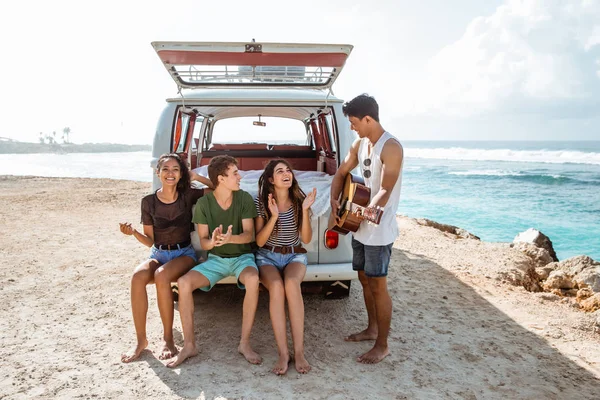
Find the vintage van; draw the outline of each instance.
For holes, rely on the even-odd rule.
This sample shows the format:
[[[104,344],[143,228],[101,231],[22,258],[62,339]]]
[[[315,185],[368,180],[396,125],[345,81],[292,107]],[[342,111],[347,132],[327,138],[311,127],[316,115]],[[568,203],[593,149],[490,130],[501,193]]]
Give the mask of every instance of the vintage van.
[[[352,45],[252,43],[184,42],[153,42],[152,46],[177,86],[178,95],[168,99],[158,121],[154,138],[151,164],[154,169],[161,153],[175,152],[185,157],[193,170],[207,176],[207,165],[212,157],[227,154],[237,158],[242,179],[242,189],[256,197],[258,178],[268,160],[281,156],[290,162],[301,187],[306,193],[316,186],[318,195],[313,207],[313,240],[304,246],[308,252],[308,265],[303,287],[307,291],[322,291],[327,297],[340,297],[348,294],[351,282],[358,277],[351,267],[351,237],[327,229],[330,213],[329,191],[332,178],[356,137],[342,111],[343,100],[334,97],[331,88],[352,50]],[[197,235],[192,233],[192,241],[197,251],[201,252]],[[154,173],[153,190],[161,185]],[[219,283],[234,283],[233,277]]]

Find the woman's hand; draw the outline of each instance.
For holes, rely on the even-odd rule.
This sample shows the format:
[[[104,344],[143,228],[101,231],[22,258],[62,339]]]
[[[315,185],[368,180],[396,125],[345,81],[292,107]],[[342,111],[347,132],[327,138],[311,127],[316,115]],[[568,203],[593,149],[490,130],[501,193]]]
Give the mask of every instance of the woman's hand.
[[[316,198],[317,191],[314,187],[313,190],[307,194],[303,202],[302,207],[304,211],[308,210],[314,203]]]
[[[190,179],[193,180],[197,181],[203,184],[209,188],[214,189],[212,182],[209,178],[203,176],[191,170],[189,171],[190,175]]]
[[[271,213],[271,218],[277,219],[279,215],[278,205],[277,205],[276,201],[271,193],[268,196],[268,208]]]
[[[131,225],[131,223],[119,223],[120,229],[121,232],[126,235],[133,235],[135,230]]]

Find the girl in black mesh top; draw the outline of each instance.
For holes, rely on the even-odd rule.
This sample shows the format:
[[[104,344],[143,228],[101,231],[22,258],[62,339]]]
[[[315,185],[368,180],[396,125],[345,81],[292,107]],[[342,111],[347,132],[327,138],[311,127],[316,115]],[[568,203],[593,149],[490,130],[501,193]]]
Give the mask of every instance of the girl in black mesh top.
[[[195,203],[204,193],[204,189],[191,189],[190,184],[191,179],[197,180],[212,188],[212,182],[188,169],[186,163],[176,154],[164,154],[158,160],[156,172],[163,186],[154,193],[143,197],[141,205],[141,221],[143,225],[143,233],[135,229],[128,223],[120,223],[120,231],[127,235],[132,235],[141,243],[151,248],[150,257],[136,268],[131,279],[131,299],[133,318],[138,344],[120,357],[123,362],[129,362],[137,359],[148,344],[146,333],[146,317],[148,306],[146,286],[154,282],[156,286],[158,307],[163,325],[164,341],[159,358],[166,359],[173,357],[178,351],[174,343],[172,329],[174,314],[174,308],[170,282],[176,282],[178,278],[190,270],[197,262],[196,252],[191,244],[190,235],[193,231],[192,218],[192,210]]]

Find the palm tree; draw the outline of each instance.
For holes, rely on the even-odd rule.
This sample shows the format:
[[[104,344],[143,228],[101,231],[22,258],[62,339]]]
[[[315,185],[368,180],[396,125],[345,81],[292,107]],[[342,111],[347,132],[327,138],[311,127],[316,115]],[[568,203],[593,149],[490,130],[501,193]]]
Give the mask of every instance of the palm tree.
[[[39,134],[39,142],[42,144],[46,143],[45,142],[45,138],[44,140],[43,134],[41,131]]]
[[[63,127],[63,142],[66,143],[70,143],[69,138],[70,132],[71,134],[71,129],[69,127],[65,127],[64,129]],[[66,141],[65,139],[66,137]]]

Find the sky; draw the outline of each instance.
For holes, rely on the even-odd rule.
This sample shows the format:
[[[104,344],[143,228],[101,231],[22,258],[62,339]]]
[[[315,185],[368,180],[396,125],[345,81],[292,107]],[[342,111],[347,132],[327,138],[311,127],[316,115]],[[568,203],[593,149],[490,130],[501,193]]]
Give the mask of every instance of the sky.
[[[176,96],[176,87],[151,46],[152,41],[282,42],[351,44],[355,47],[333,88],[334,95],[347,100],[366,92],[378,99],[383,127],[405,140],[600,140],[600,0],[373,0],[369,2],[345,0],[282,2],[277,0],[212,2],[200,1],[36,1],[4,2],[0,5],[0,35],[4,39],[0,56],[0,137],[36,142],[41,133],[62,135],[63,128],[69,126],[73,143],[100,142],[151,144],[155,127],[166,98]]]

